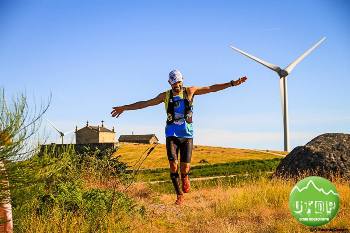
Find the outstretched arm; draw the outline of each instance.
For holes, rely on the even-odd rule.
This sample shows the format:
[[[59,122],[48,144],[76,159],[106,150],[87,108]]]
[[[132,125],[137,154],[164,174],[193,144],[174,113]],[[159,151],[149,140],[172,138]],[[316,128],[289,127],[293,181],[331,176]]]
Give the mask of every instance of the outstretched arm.
[[[211,86],[203,87],[193,87],[192,92],[193,90],[193,95],[201,95],[222,90],[232,86],[237,86],[243,83],[247,80],[247,77],[244,76],[235,81],[233,80],[229,82],[220,84],[216,84]]]
[[[112,107],[113,109],[111,113],[112,117],[119,117],[120,114],[127,110],[135,110],[145,108],[151,106],[157,105],[163,102],[165,98],[165,92],[163,92],[156,97],[152,99],[149,100],[136,102],[132,104],[121,106]]]

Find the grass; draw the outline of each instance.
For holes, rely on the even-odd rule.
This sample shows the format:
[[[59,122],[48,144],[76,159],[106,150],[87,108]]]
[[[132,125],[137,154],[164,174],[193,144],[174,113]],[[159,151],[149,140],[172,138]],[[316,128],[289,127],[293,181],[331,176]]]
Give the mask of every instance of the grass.
[[[219,183],[215,186],[207,187],[201,185],[190,193],[185,195],[185,204],[179,208],[173,204],[175,198],[174,194],[158,193],[154,193],[150,187],[139,184],[131,195],[146,207],[146,215],[144,219],[135,219],[133,232],[265,232],[269,233],[292,232],[309,232],[316,229],[304,226],[298,223],[290,213],[288,205],[289,194],[295,183],[283,180],[272,180],[263,177],[255,180],[251,180],[230,186],[225,185],[225,183]],[[350,186],[346,183],[334,182],[341,197],[341,205],[340,210],[336,218],[326,225],[321,227],[323,229],[350,229],[350,202]]]
[[[15,231],[25,233],[40,232],[136,232],[201,232],[264,232],[268,233],[293,232],[308,232],[315,229],[299,224],[290,213],[288,206],[289,193],[296,182],[279,179],[271,179],[266,172],[274,170],[282,157],[253,152],[242,151],[234,156],[230,154],[240,149],[226,149],[230,152],[221,152],[231,159],[230,161],[217,160],[217,163],[202,164],[198,162],[192,169],[191,178],[234,174],[238,176],[206,180],[192,181],[192,188],[190,193],[185,194],[185,203],[181,206],[174,205],[176,196],[169,180],[169,169],[165,166],[150,166],[154,169],[141,170],[137,179],[139,181],[164,180],[168,182],[149,184],[142,182],[135,182],[126,191],[124,184],[106,171],[105,161],[95,161],[93,157],[85,159],[85,163],[74,165],[74,160],[66,164],[63,159],[56,159],[52,166],[61,163],[57,173],[52,172],[47,182],[52,186],[52,178],[58,188],[49,193],[55,202],[50,206],[50,202],[45,202],[45,208],[40,208],[39,199],[34,196],[41,192],[46,193],[46,189],[40,189],[33,187],[31,192],[26,192],[27,187],[20,193],[13,193],[17,199],[23,198],[21,205],[14,205]],[[340,195],[340,210],[336,218],[321,229],[350,229],[350,188],[349,183],[338,181],[334,182]],[[132,152],[119,150],[118,153],[129,154],[131,159],[132,154],[141,154],[148,146],[131,145]],[[211,151],[211,147],[196,147],[201,151],[195,156],[201,156],[202,151],[206,151],[214,157],[219,150],[226,150],[216,148]],[[159,145],[158,156],[164,156],[164,145]],[[51,172],[54,167],[43,167]],[[112,194],[114,202],[109,209]],[[114,189],[118,195],[114,198]],[[82,182],[76,183],[77,177]],[[76,207],[68,210],[68,206]],[[246,176],[246,172],[251,174]]]
[[[246,232],[258,233],[309,232],[316,229],[300,225],[289,212],[288,201],[290,191],[295,183],[290,181],[280,180],[271,180],[267,178],[259,178],[254,180],[247,180],[243,182],[229,185],[219,182],[213,186],[207,187],[203,184],[198,184],[197,188],[185,195],[185,203],[181,206],[174,205],[175,195],[156,191],[151,187],[141,183],[137,183],[130,188],[127,193],[138,205],[143,206],[142,213],[125,214],[116,212],[110,212],[105,215],[93,232],[132,232],[136,233],[153,232]],[[25,216],[21,220],[21,232],[92,232],[90,222],[78,213],[66,213],[61,209],[53,208],[49,217],[43,217],[34,212]],[[340,210],[336,218],[326,225],[320,228],[325,229],[350,229],[350,188],[348,183],[334,182],[341,197]]]
[[[100,217],[104,217],[100,224],[95,227],[91,227],[91,222],[85,216],[81,214],[65,213],[62,212],[62,209],[58,208],[53,208],[50,216],[41,216],[34,212],[27,215],[21,219],[20,227],[21,227],[19,232],[38,233],[48,233],[46,232],[55,233],[66,233],[73,232],[71,233],[88,232],[127,232],[130,227],[127,223],[129,220],[131,223],[131,218],[127,215],[121,215],[120,213],[112,212]]]
[[[226,163],[241,161],[246,160],[263,160],[276,158],[280,158],[286,155],[286,152],[270,151],[260,151],[245,149],[227,148],[219,147],[215,147],[195,145],[193,151],[191,165],[202,165],[204,162],[209,164]],[[130,166],[134,165],[138,160],[141,155],[151,145],[143,144],[121,143],[119,149],[114,155],[116,156],[120,156],[120,161],[127,163]],[[168,167],[168,162],[166,154],[166,149],[164,144],[159,144],[155,149],[144,162],[140,169],[161,168]]]

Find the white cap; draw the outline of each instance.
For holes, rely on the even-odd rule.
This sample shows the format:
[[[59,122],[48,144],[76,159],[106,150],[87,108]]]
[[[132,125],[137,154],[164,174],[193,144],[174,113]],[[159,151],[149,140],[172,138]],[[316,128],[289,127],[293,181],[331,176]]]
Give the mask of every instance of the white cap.
[[[176,70],[172,70],[169,74],[169,81],[171,85],[176,83],[177,82],[183,81],[183,76],[180,71],[175,69]]]

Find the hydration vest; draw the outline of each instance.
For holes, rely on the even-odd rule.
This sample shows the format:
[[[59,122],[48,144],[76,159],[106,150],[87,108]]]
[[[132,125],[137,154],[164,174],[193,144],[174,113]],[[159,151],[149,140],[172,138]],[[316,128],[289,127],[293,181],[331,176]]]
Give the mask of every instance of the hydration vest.
[[[169,124],[174,123],[175,120],[184,119],[188,123],[192,123],[193,105],[193,97],[191,102],[188,98],[187,90],[184,86],[183,88],[183,98],[185,106],[184,115],[184,117],[182,118],[175,119],[174,102],[173,98],[173,94],[172,90],[168,90],[166,93],[165,105],[167,114],[167,119],[166,123]]]

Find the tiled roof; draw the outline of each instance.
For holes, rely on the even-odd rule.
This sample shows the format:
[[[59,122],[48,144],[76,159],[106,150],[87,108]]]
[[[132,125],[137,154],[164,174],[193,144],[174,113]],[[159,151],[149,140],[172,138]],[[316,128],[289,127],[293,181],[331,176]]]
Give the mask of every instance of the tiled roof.
[[[114,133],[113,131],[104,127],[94,126],[85,126],[85,127],[78,130],[79,131],[86,128],[93,130],[98,131],[98,127],[99,129],[99,131],[102,132],[109,132]]]
[[[121,135],[118,140],[120,142],[132,142],[147,141],[147,142],[153,138],[154,136],[157,141],[158,141],[158,139],[155,134],[149,134],[145,135]]]

